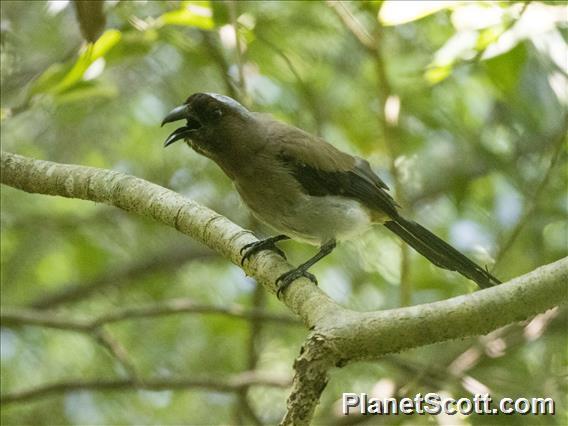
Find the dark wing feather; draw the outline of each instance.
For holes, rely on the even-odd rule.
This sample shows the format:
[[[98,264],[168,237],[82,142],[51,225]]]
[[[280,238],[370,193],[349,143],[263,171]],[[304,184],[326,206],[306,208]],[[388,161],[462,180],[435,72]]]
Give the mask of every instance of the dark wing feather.
[[[280,132],[278,137],[273,146],[277,150],[277,157],[283,166],[289,170],[307,194],[314,196],[342,196],[355,199],[373,210],[382,212],[392,218],[398,217],[397,204],[387,192],[388,186],[372,171],[368,162],[360,158],[349,155],[340,151],[330,144],[321,139],[294,128],[294,130],[287,129],[286,133]]]
[[[383,212],[392,218],[398,217],[397,209],[397,204],[386,191],[386,190],[368,179],[356,168],[348,171],[332,172],[319,170],[309,166],[290,157],[283,155],[279,157],[286,167],[290,169],[293,175],[300,184],[306,193],[313,196],[343,196],[357,200],[373,210],[378,210]]]

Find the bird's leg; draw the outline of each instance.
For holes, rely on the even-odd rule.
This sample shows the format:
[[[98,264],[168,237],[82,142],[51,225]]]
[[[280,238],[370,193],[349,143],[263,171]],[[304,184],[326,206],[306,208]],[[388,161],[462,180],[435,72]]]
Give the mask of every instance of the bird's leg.
[[[285,253],[279,248],[274,244],[279,241],[289,239],[291,238],[285,235],[278,235],[273,237],[247,244],[241,248],[240,253],[243,254],[241,261],[241,266],[245,264],[243,263],[253,255],[263,250],[270,250],[274,251],[286,259]]]
[[[336,246],[336,240],[332,239],[321,246],[319,252],[314,256],[296,268],[285,273],[276,279],[276,283],[278,287],[277,296],[280,297],[281,293],[295,280],[303,276],[310,280],[317,285],[318,283],[316,277],[312,274],[308,272],[308,269],[324,257],[331,253]]]

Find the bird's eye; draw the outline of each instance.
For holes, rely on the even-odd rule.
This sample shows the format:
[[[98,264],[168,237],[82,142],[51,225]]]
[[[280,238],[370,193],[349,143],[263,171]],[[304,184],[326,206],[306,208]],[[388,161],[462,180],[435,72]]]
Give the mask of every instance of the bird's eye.
[[[218,118],[222,117],[223,115],[223,113],[221,109],[214,109],[212,113],[213,117]]]

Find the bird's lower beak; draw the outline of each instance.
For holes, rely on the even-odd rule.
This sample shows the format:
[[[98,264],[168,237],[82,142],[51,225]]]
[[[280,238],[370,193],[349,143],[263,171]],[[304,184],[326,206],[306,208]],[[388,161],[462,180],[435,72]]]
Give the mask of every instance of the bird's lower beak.
[[[179,140],[184,139],[187,137],[189,137],[194,130],[187,127],[182,127],[177,129],[172,133],[170,134],[164,142],[163,146],[166,147],[170,145]]]
[[[196,129],[200,127],[200,124],[190,113],[188,105],[183,105],[178,107],[177,107],[170,111],[163,120],[161,126],[165,124],[185,119],[187,121],[187,125],[177,129],[167,137],[164,143],[164,148],[179,140],[189,137]]]

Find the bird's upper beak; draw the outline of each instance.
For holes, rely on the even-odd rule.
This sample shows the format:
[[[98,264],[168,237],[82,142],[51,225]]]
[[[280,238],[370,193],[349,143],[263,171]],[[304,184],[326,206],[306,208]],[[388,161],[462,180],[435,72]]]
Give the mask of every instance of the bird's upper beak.
[[[165,124],[172,122],[180,120],[186,118],[189,114],[189,109],[188,105],[182,105],[175,108],[166,115],[161,124],[162,128]]]
[[[186,126],[178,128],[168,136],[164,143],[164,147],[166,147],[181,139],[184,139],[192,134],[197,129],[201,126],[201,125],[194,115],[192,114],[188,105],[181,105],[169,112],[163,120],[161,126],[165,124],[185,119],[187,121]]]

